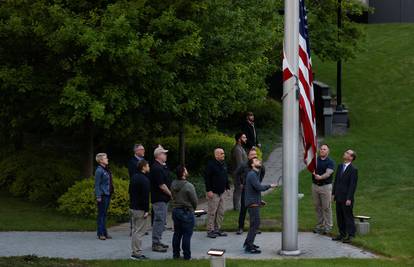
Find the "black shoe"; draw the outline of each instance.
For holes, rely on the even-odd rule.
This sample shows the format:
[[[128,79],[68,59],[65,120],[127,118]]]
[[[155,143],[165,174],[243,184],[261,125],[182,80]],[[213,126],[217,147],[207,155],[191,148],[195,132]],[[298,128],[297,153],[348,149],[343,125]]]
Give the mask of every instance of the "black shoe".
[[[349,237],[343,238],[342,242],[345,243],[349,243],[347,244],[352,243],[352,241],[353,237],[351,236],[347,236]]]
[[[227,233],[223,232],[225,231],[218,230],[214,232],[216,233],[215,234],[218,236],[224,237],[227,236]]]
[[[207,235],[207,237],[212,238],[216,238],[217,236],[217,234],[216,233],[211,231],[212,232],[208,232]]]
[[[130,258],[134,260],[144,260],[148,259],[146,256],[142,255],[131,255]]]
[[[180,255],[173,255],[173,259],[180,259],[181,258]]]
[[[247,248],[246,247],[245,252],[253,254],[260,254],[261,252],[262,251],[256,248],[252,247],[251,248]]]
[[[169,245],[167,245],[162,243],[158,244],[164,248],[169,248]]]
[[[344,236],[340,235],[337,236],[332,238],[333,241],[342,241],[344,238]]]
[[[260,247],[254,244],[250,247],[257,249],[260,248]],[[247,249],[248,247],[246,243],[244,243],[243,246],[243,248]]]
[[[257,229],[256,234],[261,234],[262,233],[259,229],[258,231]]]
[[[241,235],[243,233],[243,229],[237,229],[239,230],[235,233],[238,235]]]

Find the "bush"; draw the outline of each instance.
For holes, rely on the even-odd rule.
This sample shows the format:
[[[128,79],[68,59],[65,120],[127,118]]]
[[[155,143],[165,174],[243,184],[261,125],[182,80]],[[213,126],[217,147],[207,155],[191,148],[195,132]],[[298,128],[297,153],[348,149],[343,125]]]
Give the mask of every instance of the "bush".
[[[26,150],[8,156],[0,161],[0,186],[5,188],[13,195],[17,197],[23,197],[33,201],[47,202],[52,204],[78,179],[79,174],[74,163],[68,159],[63,159],[58,155],[50,151],[32,150]]]
[[[281,126],[282,122],[282,107],[281,103],[273,99],[267,98],[263,102],[248,108],[254,113],[255,117],[255,124],[257,124],[259,128],[266,128],[278,126]]]
[[[95,217],[97,214],[97,210],[96,197],[94,191],[94,178],[89,178],[77,182],[64,194],[59,198],[58,203],[59,205],[58,210],[65,213],[78,216]],[[113,180],[115,192],[111,197],[110,207],[109,205],[108,215],[118,220],[126,220],[129,216],[129,196],[128,191],[129,181],[127,181],[114,177]]]
[[[186,152],[186,164],[189,170],[198,173],[204,173],[204,169],[208,161],[209,160],[214,158],[214,149],[217,147],[221,147],[225,150],[227,163],[230,163],[230,152],[235,143],[234,138],[230,137],[218,132],[210,132],[206,133],[199,130],[194,130],[191,132],[186,134],[185,142]],[[168,162],[171,167],[176,167],[179,163],[179,152],[178,137],[174,136],[166,137],[157,139],[156,142],[162,145],[171,152],[168,153]]]
[[[119,177],[120,179],[127,180],[129,181],[129,177],[128,168],[127,168],[124,166],[119,166],[111,163],[110,165],[110,169],[113,176],[115,177]]]

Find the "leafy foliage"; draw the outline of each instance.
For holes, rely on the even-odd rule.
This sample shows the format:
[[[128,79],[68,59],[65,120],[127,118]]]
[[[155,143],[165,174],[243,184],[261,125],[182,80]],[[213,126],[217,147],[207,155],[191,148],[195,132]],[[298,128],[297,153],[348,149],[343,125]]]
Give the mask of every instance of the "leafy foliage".
[[[186,139],[186,164],[189,170],[199,173],[203,173],[205,166],[210,159],[214,159],[214,149],[218,147],[222,147],[226,154],[226,161],[230,163],[230,152],[235,143],[234,138],[230,137],[218,132],[204,132],[198,129],[191,129]],[[178,138],[174,136],[169,136],[171,137],[158,138],[157,143],[161,144],[170,151],[168,154],[168,164],[172,167],[179,165],[178,142]]]
[[[58,210],[70,214],[80,216],[92,217],[97,215],[97,209],[96,198],[94,192],[94,179],[93,178],[84,179],[75,183],[67,192],[60,197],[58,201],[59,205]],[[111,196],[111,200],[108,212],[108,215],[118,220],[125,220],[129,215],[129,197],[128,190],[129,182],[118,178],[114,177],[113,181],[115,190],[115,193]]]
[[[27,150],[9,156],[0,161],[0,186],[5,187],[15,196],[23,197],[30,200],[35,201],[47,202],[52,204],[80,177],[73,160],[72,162],[69,158],[63,159],[51,151],[33,150]]]

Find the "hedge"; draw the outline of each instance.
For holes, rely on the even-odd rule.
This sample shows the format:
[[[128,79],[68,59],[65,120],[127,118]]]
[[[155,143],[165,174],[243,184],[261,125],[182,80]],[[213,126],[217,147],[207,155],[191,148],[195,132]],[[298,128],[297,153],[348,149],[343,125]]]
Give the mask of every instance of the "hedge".
[[[70,189],[57,200],[59,205],[58,210],[65,213],[78,216],[95,217],[97,214],[97,210],[96,197],[94,191],[94,178],[84,179],[75,183]],[[129,216],[129,196],[128,191],[129,181],[114,177],[113,180],[115,192],[111,197],[110,207],[109,205],[108,215],[120,221],[126,220]]]

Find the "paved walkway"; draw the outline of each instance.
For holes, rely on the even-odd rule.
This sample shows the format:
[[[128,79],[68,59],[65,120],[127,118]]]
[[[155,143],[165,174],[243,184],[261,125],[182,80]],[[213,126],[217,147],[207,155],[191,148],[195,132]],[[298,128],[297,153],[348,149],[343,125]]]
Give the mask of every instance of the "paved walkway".
[[[15,256],[30,255],[34,254],[38,256],[47,257],[91,259],[128,259],[130,255],[130,237],[124,232],[112,232],[113,239],[104,241],[97,240],[95,232],[0,232],[0,256]],[[225,257],[237,259],[274,259],[293,258],[291,257],[283,257],[278,254],[281,243],[281,233],[263,233],[257,236],[255,243],[261,246],[262,254],[256,255],[246,254],[240,245],[243,244],[246,234],[240,236],[230,232],[228,237],[223,237],[214,239],[210,239],[205,236],[205,232],[195,232],[192,241],[192,257],[195,259],[201,259],[208,258],[207,251],[211,248],[222,249],[226,249]],[[300,249],[303,253],[298,257],[303,258],[338,258],[342,257],[363,258],[376,258],[374,254],[362,250],[353,246],[332,241],[330,238],[310,233],[300,233],[299,237]],[[143,243],[144,247],[143,250],[144,254],[152,259],[167,259],[172,258],[172,250],[170,247],[167,253],[157,253],[151,251],[151,241],[150,236],[145,236]],[[163,238],[165,243],[171,243],[173,233],[170,230],[165,232]]]

